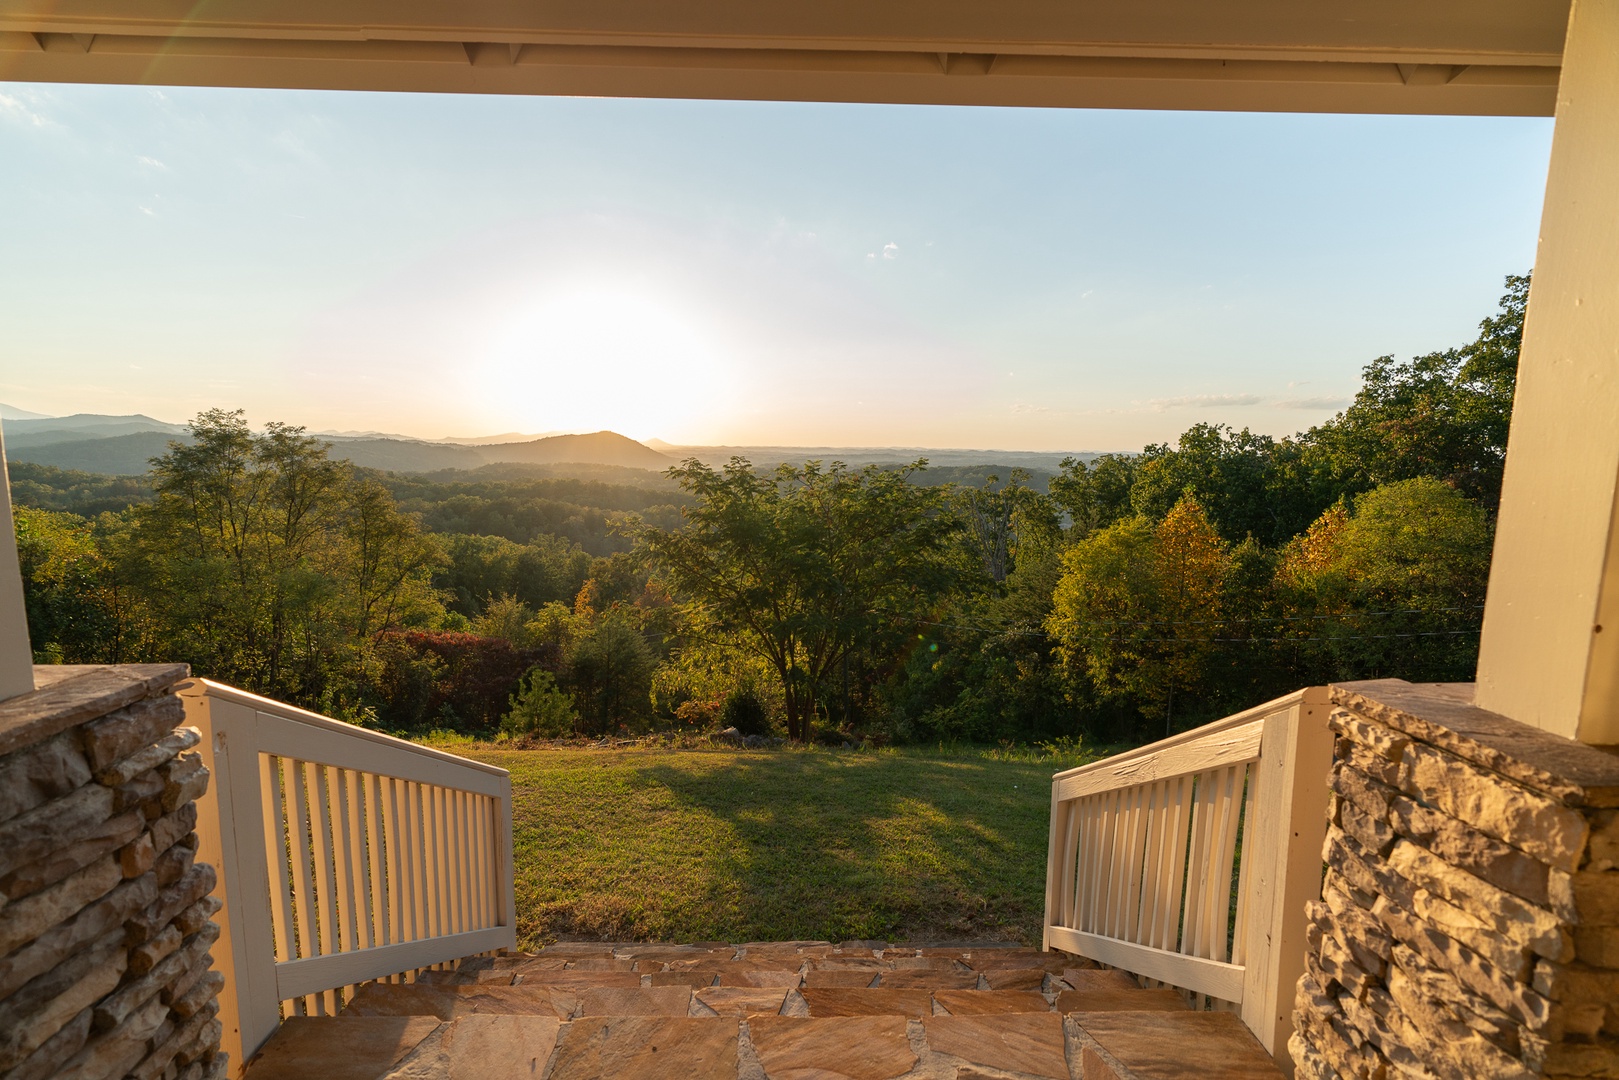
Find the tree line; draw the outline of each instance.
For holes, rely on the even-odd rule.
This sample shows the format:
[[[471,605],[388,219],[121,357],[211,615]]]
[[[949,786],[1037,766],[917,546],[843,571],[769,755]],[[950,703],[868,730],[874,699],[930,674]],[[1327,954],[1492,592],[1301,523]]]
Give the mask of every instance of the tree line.
[[[1314,682],[1395,675],[1421,681],[1471,679],[1529,281],[1511,276],[1500,305],[1471,344],[1405,361],[1373,360],[1351,405],[1328,422],[1284,440],[1205,423],[1139,453],[1068,460],[1043,489],[1018,470],[977,483],[927,483],[926,463],[857,469],[817,462],[760,470],[739,458],[718,469],[688,460],[649,484],[491,476],[464,480],[383,475],[330,459],[324,443],[287,424],[251,431],[239,412],[207,411],[191,423],[192,445],[171,444],[142,487],[35,467],[13,471],[17,527],[32,640],[40,662],[188,661],[198,673],[348,719],[404,732],[441,728],[520,737],[722,727],[799,739],[1008,741],[1086,735],[1110,740],[1153,738]]]

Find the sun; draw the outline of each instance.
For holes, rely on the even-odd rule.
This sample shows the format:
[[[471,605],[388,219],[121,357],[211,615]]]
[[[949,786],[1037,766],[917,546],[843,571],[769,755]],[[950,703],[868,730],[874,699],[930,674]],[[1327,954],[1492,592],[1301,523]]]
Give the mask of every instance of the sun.
[[[474,385],[479,411],[503,424],[531,431],[589,431],[609,429],[634,438],[694,436],[726,413],[734,399],[734,367],[715,334],[679,304],[651,292],[608,284],[590,284],[550,289],[524,303],[492,337]]]

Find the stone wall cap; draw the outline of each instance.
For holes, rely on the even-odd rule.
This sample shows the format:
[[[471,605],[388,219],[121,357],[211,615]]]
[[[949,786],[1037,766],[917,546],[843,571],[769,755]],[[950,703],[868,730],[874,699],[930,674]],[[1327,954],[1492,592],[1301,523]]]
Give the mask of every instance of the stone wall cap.
[[[153,695],[188,677],[191,669],[185,664],[133,664],[125,665],[38,665],[34,666],[35,690],[0,702],[0,756],[44,740],[63,731]]]
[[[1399,678],[1330,684],[1331,702],[1447,751],[1572,806],[1619,807],[1619,754],[1556,735],[1473,705],[1465,684],[1413,684]]]

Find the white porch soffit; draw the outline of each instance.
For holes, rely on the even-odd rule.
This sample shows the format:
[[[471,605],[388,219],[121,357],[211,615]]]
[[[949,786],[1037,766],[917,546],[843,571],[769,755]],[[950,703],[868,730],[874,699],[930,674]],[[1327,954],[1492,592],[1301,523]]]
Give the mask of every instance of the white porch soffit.
[[[411,91],[1167,109],[1526,115],[1552,115],[1569,0],[937,0],[842,0],[796,3],[737,0],[553,0],[544,3],[503,0],[0,0],[0,80]]]

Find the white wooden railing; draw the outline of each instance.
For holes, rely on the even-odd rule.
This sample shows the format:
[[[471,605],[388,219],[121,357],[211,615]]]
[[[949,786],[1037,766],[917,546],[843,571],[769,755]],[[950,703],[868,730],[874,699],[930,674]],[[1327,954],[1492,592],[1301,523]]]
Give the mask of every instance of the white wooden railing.
[[[1283,1068],[1292,1073],[1287,1047],[1294,985],[1304,969],[1305,903],[1319,897],[1328,777],[1332,753],[1326,689],[1306,689],[1192,731],[1093,764],[1056,774],[1053,780],[1044,946],[1078,954],[1188,992],[1198,1006],[1235,1009]]]
[[[510,778],[505,770],[460,758],[199,678],[182,691],[188,724],[199,728],[212,782],[198,806],[199,858],[218,867],[224,907],[217,917],[222,933],[212,952],[226,979],[220,1010],[225,1046],[237,1070],[286,1016],[336,1013],[348,991],[363,981],[402,976],[482,952],[515,947]]]

